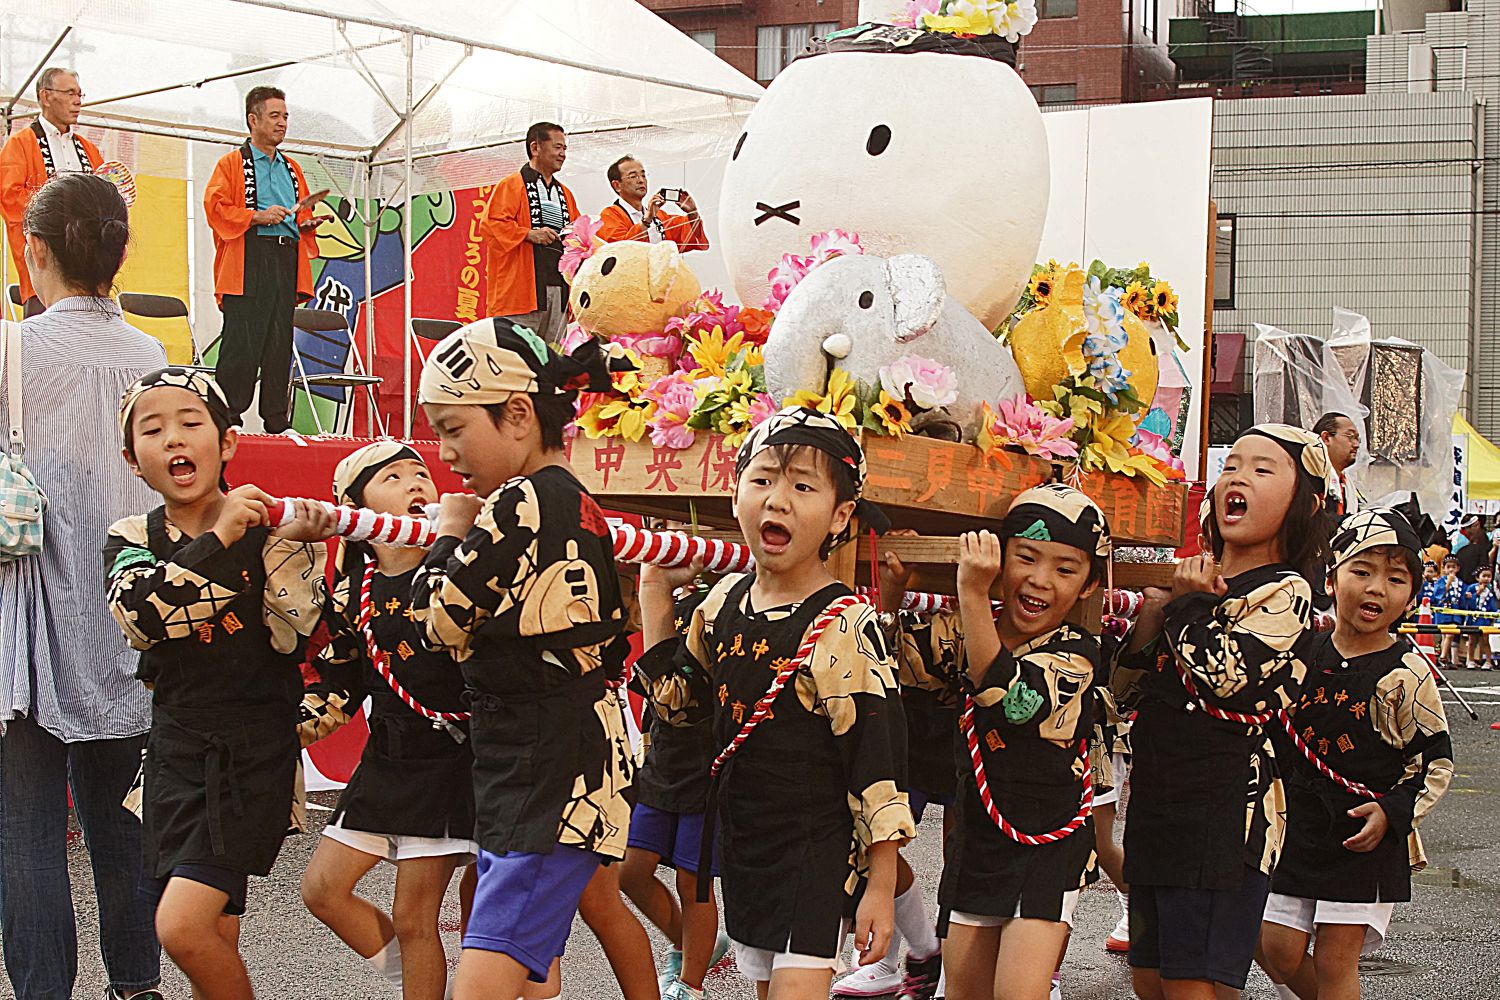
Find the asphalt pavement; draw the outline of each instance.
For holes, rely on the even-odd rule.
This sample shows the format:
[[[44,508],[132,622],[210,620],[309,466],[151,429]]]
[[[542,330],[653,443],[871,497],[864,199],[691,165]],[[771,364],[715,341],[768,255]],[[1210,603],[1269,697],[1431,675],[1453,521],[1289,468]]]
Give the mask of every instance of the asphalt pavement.
[[[1457,774],[1449,792],[1422,829],[1432,867],[1415,878],[1412,902],[1398,905],[1386,944],[1364,963],[1363,996],[1377,1000],[1417,998],[1460,1000],[1500,997],[1500,732],[1488,729],[1500,716],[1500,674],[1459,672],[1452,677],[1479,714],[1480,722],[1471,721],[1449,694],[1444,696],[1457,756]],[[252,881],[249,910],[243,924],[242,948],[258,997],[309,1000],[354,1000],[399,996],[303,909],[297,885],[318,838],[311,835],[289,839],[270,878]],[[1109,883],[1101,882],[1084,893],[1063,975],[1062,995],[1069,1000],[1111,1000],[1132,997],[1125,960],[1104,951],[1102,942],[1119,915]],[[103,997],[105,984],[87,856],[80,838],[73,837],[69,850],[78,922],[79,973],[75,998]],[[595,939],[580,920],[575,925],[563,963],[564,998],[620,997],[620,993]],[[928,822],[906,853],[934,907],[940,864],[939,824]],[[727,963],[710,974],[708,989],[713,998],[751,1000],[755,989]],[[364,880],[363,892],[388,908],[395,872],[383,865]],[[454,963],[458,953],[456,881],[443,907],[444,939]],[[183,979],[163,957],[163,991],[169,1000],[187,1000],[189,992]],[[1244,996],[1274,998],[1268,982],[1257,970]],[[8,979],[0,979],[0,997],[13,998]],[[313,801],[329,807],[335,795],[320,792]],[[312,811],[318,825],[328,816],[326,809]],[[666,944],[653,932],[659,959]]]

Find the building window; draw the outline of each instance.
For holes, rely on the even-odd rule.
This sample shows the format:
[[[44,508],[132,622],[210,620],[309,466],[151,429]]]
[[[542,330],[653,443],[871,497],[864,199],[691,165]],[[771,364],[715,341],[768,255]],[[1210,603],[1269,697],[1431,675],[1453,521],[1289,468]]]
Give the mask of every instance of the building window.
[[[1036,84],[1029,87],[1038,104],[1044,106],[1067,105],[1077,103],[1077,84]]]
[[[1038,7],[1038,16],[1042,19],[1069,18],[1077,17],[1077,0],[1039,0]]]
[[[1236,237],[1236,216],[1230,214],[1217,216],[1215,239],[1214,276],[1214,307],[1218,309],[1234,309]]]
[[[1142,28],[1147,38],[1155,40],[1157,33],[1158,7],[1157,0],[1142,0]]]
[[[716,52],[716,29],[689,31],[688,36],[695,42],[706,49],[710,52]]]
[[[810,24],[778,25],[757,27],[756,80],[763,83],[769,82],[791,61],[804,52],[813,40],[838,30],[837,22],[819,22]]]

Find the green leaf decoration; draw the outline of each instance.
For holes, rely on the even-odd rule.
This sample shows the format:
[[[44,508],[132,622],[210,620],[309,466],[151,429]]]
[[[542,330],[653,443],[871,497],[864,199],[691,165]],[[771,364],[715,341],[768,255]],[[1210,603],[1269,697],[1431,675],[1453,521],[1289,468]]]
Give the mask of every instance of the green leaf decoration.
[[[1023,681],[1017,681],[1003,697],[1001,704],[1007,721],[1014,725],[1024,723],[1032,719],[1044,705],[1045,699]]]

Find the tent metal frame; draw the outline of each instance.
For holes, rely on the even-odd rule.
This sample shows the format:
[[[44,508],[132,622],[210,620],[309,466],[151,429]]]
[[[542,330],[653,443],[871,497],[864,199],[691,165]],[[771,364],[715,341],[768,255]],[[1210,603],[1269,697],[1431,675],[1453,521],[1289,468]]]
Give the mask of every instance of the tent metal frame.
[[[398,190],[410,204],[413,190],[413,163],[417,160],[514,144],[522,137],[498,137],[482,143],[417,152],[412,146],[410,126],[475,50],[489,51],[590,73],[724,98],[725,102],[759,100],[759,87],[736,91],[672,78],[605,67],[522,48],[424,29],[411,23],[379,18],[330,14],[315,7],[286,0],[228,0],[233,3],[279,11],[333,23],[347,45],[317,57],[260,64],[208,77],[85,102],[88,123],[121,131],[198,141],[239,145],[244,135],[221,129],[109,113],[106,106],[121,100],[184,89],[346,55],[360,77],[397,116],[397,123],[369,147],[291,140],[282,144],[288,152],[353,163],[364,199],[352,208],[364,221],[365,321],[366,355],[373,367],[375,354],[374,299],[371,288],[372,231],[381,209],[374,196],[376,169],[402,164],[402,178]],[[410,210],[403,211],[404,272],[403,285],[403,436],[410,437],[413,420],[413,346],[424,357],[413,330],[412,219]],[[463,46],[461,56],[421,95],[414,94],[414,49],[418,38]],[[400,104],[392,100],[363,59],[363,52],[400,43],[404,64],[404,87]],[[35,116],[41,109],[25,93],[74,28],[71,24],[63,30],[0,113],[6,136],[14,118]],[[344,29],[351,23],[397,35],[356,45]],[[399,158],[380,159],[400,134],[403,147]],[[0,230],[0,252],[8,253],[5,235]],[[618,131],[618,127],[596,131]]]

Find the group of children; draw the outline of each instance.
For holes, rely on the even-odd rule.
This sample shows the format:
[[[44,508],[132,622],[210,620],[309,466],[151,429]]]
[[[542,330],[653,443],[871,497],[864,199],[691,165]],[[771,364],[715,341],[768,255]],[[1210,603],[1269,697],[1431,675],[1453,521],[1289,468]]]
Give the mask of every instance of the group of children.
[[[253,993],[236,945],[248,876],[268,874],[286,831],[301,825],[298,748],[338,727],[369,696],[370,738],[302,882],[309,910],[412,1000],[557,996],[558,965],[577,912],[597,935],[627,999],[699,1000],[705,973],[729,948],[762,999],[826,998],[851,933],[862,968],[883,960],[898,928],[908,947],[901,996],[1041,1000],[1054,990],[1080,891],[1103,867],[1129,901],[1128,954],[1141,998],[1208,998],[1241,989],[1256,957],[1289,996],[1357,997],[1357,955],[1383,934],[1392,902],[1409,898],[1408,840],[1451,776],[1451,747],[1430,671],[1392,628],[1418,598],[1418,530],[1403,512],[1381,508],[1351,517],[1329,547],[1321,505],[1331,472],[1321,440],[1294,427],[1258,426],[1237,441],[1204,509],[1205,555],[1179,562],[1171,591],[1151,591],[1126,641],[1101,643],[1074,613],[1110,576],[1111,532],[1098,505],[1060,483],[1021,492],[998,527],[961,536],[956,613],[928,617],[896,612],[910,572],[887,556],[877,609],[828,572],[829,551],[883,518],[861,496],[866,464],[858,442],[830,415],[790,406],[751,430],[735,460],[734,511],[756,568],[707,582],[694,569],[641,568],[638,601],[643,647],[631,681],[649,700],[648,750],[637,765],[622,696],[631,626],[605,515],[568,467],[564,443],[578,391],[607,392],[622,361],[591,342],[564,356],[509,320],[484,320],[452,333],[425,363],[418,397],[441,441],[440,455],[473,493],[444,495],[430,550],[344,543],[328,567],[329,514],[304,502],[286,527],[271,527],[267,493],[222,479],[237,442],[221,392],[203,373],[169,368],[136,382],[121,405],[125,458],[164,504],[112,527],[104,555],[111,605],[154,692],[153,726],[143,767],[144,862],[162,944],[204,1000],[247,1000]],[[439,497],[418,453],[382,441],[347,456],[334,475],[336,501],[394,514],[421,513]],[[935,928],[901,851],[928,805],[944,806],[945,856]],[[451,986],[436,921],[444,892],[462,867],[463,951]],[[1127,725],[1135,770],[1122,867],[1106,802],[1122,782]],[[383,859],[397,870],[390,915],[355,894],[358,881]],[[1325,574],[1339,622],[1331,637],[1313,634],[1310,577]],[[646,935],[621,893],[675,945],[659,982]],[[674,868],[676,896],[655,874]],[[721,881],[723,935],[711,883]]]
[[[1434,610],[1431,623],[1441,625],[1492,625],[1500,622],[1500,597],[1495,589],[1493,567],[1483,565],[1475,572],[1475,583],[1465,584],[1461,578],[1459,560],[1451,555],[1444,558],[1440,576],[1437,563],[1430,559],[1424,562],[1421,596]],[[1439,658],[1441,663],[1451,669],[1490,670],[1496,659],[1488,635],[1475,634],[1467,636],[1447,634],[1442,636]],[[1478,612],[1472,616],[1452,612]]]

